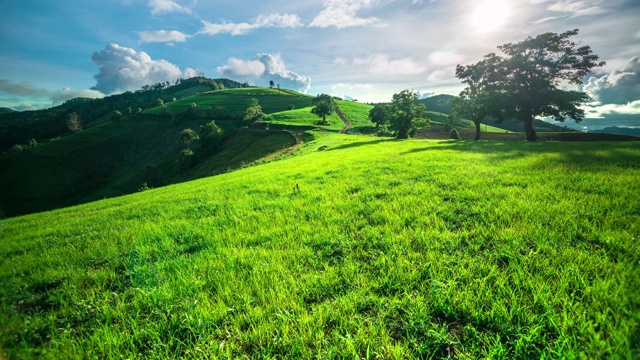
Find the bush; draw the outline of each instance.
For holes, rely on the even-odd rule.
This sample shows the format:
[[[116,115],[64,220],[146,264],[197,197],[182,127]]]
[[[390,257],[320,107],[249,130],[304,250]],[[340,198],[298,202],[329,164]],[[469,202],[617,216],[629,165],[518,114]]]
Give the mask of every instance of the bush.
[[[193,152],[189,149],[183,149],[179,154],[174,163],[175,164],[175,168],[177,172],[184,172],[188,170],[194,164],[195,160],[195,156]]]
[[[24,151],[24,147],[22,145],[16,144],[12,146],[10,150],[12,152],[20,152]]]
[[[460,139],[460,136],[457,130],[458,129],[452,128],[449,134],[449,138],[452,139],[456,139],[456,140]]]

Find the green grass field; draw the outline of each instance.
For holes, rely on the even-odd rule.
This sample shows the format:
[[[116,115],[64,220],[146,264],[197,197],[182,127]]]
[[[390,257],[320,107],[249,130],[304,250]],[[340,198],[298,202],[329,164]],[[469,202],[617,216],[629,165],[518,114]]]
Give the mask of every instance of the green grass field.
[[[490,358],[513,359],[550,358],[638,358],[640,354],[640,182],[639,142],[547,143],[396,140],[318,132],[314,140],[284,159],[217,176],[60,210],[0,221],[0,346],[8,358],[318,358]]]

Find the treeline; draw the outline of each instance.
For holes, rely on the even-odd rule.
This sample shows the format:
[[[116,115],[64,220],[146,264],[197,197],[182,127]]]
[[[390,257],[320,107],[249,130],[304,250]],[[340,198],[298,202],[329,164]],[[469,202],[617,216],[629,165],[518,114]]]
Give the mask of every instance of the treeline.
[[[61,105],[47,109],[34,111],[0,113],[0,152],[6,151],[16,144],[25,144],[32,139],[42,142],[65,134],[70,132],[66,123],[70,114],[75,113],[81,120],[85,127],[96,121],[117,111],[126,114],[136,113],[149,108],[155,107],[158,99],[168,102],[181,97],[180,92],[193,87],[205,88],[201,91],[246,87],[249,85],[226,79],[209,79],[202,76],[188,79],[179,79],[172,84],[168,82],[146,85],[134,92],[128,91],[121,94],[109,96],[99,99],[76,98],[67,101]]]

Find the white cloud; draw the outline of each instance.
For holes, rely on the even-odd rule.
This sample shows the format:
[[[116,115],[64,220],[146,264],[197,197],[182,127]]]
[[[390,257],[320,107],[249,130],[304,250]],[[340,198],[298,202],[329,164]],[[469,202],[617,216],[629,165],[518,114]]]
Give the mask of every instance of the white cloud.
[[[409,57],[397,59],[391,59],[389,55],[385,54],[376,54],[363,58],[357,58],[353,59],[352,64],[357,66],[364,67],[370,74],[395,76],[408,75],[415,75],[423,73],[426,70],[424,66]]]
[[[189,14],[191,13],[191,10],[182,6],[175,2],[170,0],[150,0],[147,5],[147,6],[151,8],[151,14],[154,15],[167,13],[178,12]]]
[[[609,115],[640,115],[640,99],[624,104],[606,104],[598,106],[587,107],[585,110],[586,114],[585,118],[605,118]],[[637,119],[639,126],[640,124],[640,119]]]
[[[600,77],[593,77],[589,78],[583,89],[590,94],[597,100],[605,104],[611,103],[618,104],[625,104],[633,101],[640,100],[640,57],[631,58],[622,70],[616,70],[610,73]]]
[[[168,81],[173,81],[179,78],[185,78],[195,73],[194,69],[188,69],[183,73],[179,67],[165,60],[153,60],[147,53],[129,48],[123,47],[116,44],[108,44],[103,51],[94,53],[91,59],[99,67],[99,73],[94,76],[97,82],[94,89],[108,94],[111,93],[138,89],[144,85]]]
[[[158,31],[143,31],[138,33],[140,38],[140,43],[163,42],[185,42],[188,37],[190,36],[181,32],[173,30],[171,31],[160,30]]]
[[[310,86],[311,79],[286,69],[284,62],[279,55],[266,54],[262,53],[257,55],[254,59],[247,61],[235,58],[229,58],[227,65],[217,67],[217,70],[224,76],[239,81],[245,81],[255,85],[264,86],[268,85],[271,79],[277,84],[284,88],[290,88],[305,93],[307,92]]]
[[[599,14],[605,12],[606,10],[599,6],[603,2],[600,0],[561,0],[555,2],[547,7],[548,10],[558,12],[571,13],[570,18],[593,15]]]
[[[371,6],[377,1],[371,0],[325,0],[324,4],[325,8],[317,15],[309,25],[309,27],[317,27],[324,28],[333,26],[340,29],[350,27],[361,26],[370,24],[379,23],[379,19],[375,17],[362,18],[357,16],[358,11]]]
[[[239,35],[245,35],[254,30],[260,28],[270,28],[274,27],[279,28],[294,28],[304,26],[301,20],[297,15],[291,14],[276,14],[259,15],[257,18],[252,19],[250,23],[212,23],[202,20],[204,27],[199,33],[214,36],[220,34],[230,34],[234,36]]]

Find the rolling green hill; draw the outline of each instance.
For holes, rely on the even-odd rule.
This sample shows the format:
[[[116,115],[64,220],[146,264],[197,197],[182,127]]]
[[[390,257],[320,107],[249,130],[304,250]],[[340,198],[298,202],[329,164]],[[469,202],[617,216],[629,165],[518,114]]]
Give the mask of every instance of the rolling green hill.
[[[248,125],[241,119],[249,99],[257,99],[267,117],[267,122],[294,128],[301,126],[296,132],[315,127],[318,117],[310,113],[311,96],[283,89],[253,88],[224,89],[189,95],[194,92],[208,88],[211,84],[201,78],[202,82],[190,80],[169,88],[173,94],[181,94],[187,97],[145,111],[137,115],[130,115],[118,122],[110,121],[108,115],[93,123],[83,131],[46,142],[34,148],[27,147],[25,151],[0,155],[0,216],[12,216],[48,210],[135,192],[144,185],[155,187],[216,174],[241,167],[266,158],[273,158],[300,142],[295,136],[285,131],[265,131],[238,130]],[[197,130],[212,118],[225,133],[225,140],[215,154],[197,159],[197,164],[186,173],[176,172],[174,161],[184,145],[178,140],[182,129],[189,128]],[[369,105],[343,101],[339,101],[340,106],[353,123],[352,132],[372,127],[368,119]],[[337,131],[345,124],[334,114],[330,119],[333,125],[320,127]],[[197,104],[197,110],[190,112],[189,107],[193,103]],[[141,95],[149,97],[144,90]]]
[[[285,159],[217,176],[55,211],[3,220],[0,224],[0,348],[10,358],[370,358],[636,358],[640,352],[640,267],[640,217],[639,143],[583,143],[463,142],[413,140],[399,141],[319,131],[313,140]]]
[[[69,134],[65,121],[70,113],[74,112],[78,114],[86,129],[109,117],[112,112],[117,110],[126,115],[130,111],[135,114],[140,110],[152,108],[158,98],[168,103],[175,98],[179,99],[183,96],[188,96],[196,92],[220,89],[238,88],[247,85],[226,79],[209,79],[201,77],[186,79],[181,79],[173,85],[166,83],[160,83],[153,85],[146,85],[141,89],[134,92],[128,92],[99,99],[76,98],[68,101],[61,105],[47,109],[35,111],[0,113],[0,153],[10,148],[16,144],[26,144],[30,139],[34,139],[40,143]]]

